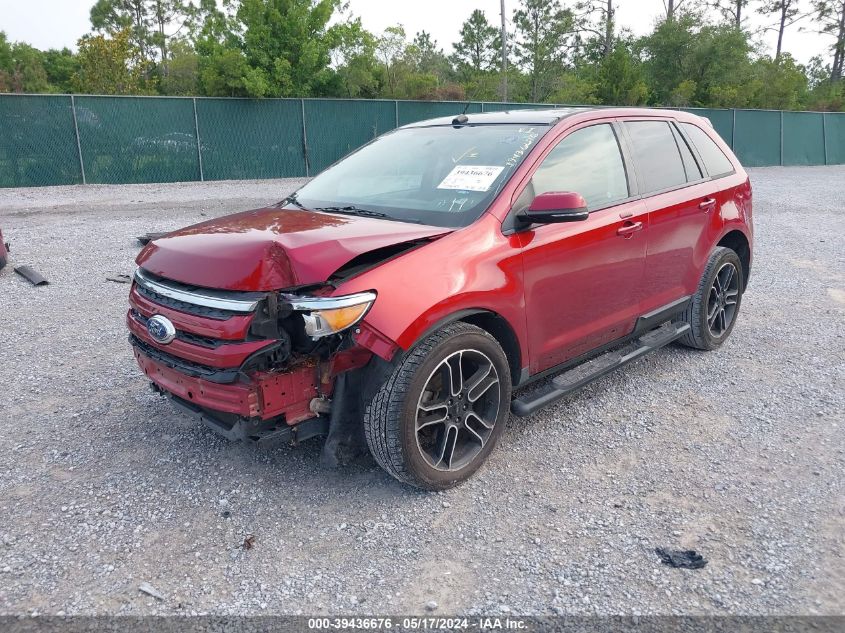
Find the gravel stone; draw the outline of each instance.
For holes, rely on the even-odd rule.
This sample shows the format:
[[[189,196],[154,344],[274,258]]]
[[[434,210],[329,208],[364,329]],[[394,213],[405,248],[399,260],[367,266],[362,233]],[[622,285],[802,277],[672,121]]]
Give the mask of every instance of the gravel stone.
[[[139,585],[138,590],[158,600],[164,600],[164,596],[148,583],[143,582]]]
[[[0,571],[0,614],[412,614],[435,602],[442,614],[845,614],[845,389],[845,167],[750,169],[754,186],[756,249],[751,280],[733,336],[720,350],[706,354],[672,345],[525,419],[511,419],[498,449],[474,479],[442,496],[408,489],[369,461],[333,472],[319,467],[320,441],[262,452],[223,440],[149,390],[135,363],[126,339],[127,286],[106,281],[105,276],[133,273],[138,234],[172,229],[221,215],[277,202],[303,181],[0,189],[0,226],[11,245],[11,265],[30,264],[51,280],[48,286],[32,287],[8,267],[0,272]],[[701,570],[670,569],[657,561],[655,547],[695,549],[711,562]],[[155,600],[137,590],[141,581],[150,583],[165,599]],[[255,535],[255,548],[243,549],[245,535]]]

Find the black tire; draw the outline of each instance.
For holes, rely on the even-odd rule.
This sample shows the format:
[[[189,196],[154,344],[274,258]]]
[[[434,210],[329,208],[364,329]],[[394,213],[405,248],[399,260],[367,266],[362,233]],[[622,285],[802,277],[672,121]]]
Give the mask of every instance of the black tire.
[[[690,331],[679,339],[679,343],[692,348],[709,351],[718,348],[730,336],[739,313],[744,287],[743,269],[739,257],[732,249],[717,246],[709,258],[696,292],[682,316],[682,320],[690,325]],[[730,290],[720,293],[714,285],[718,275],[725,280],[728,269],[732,269],[731,285],[735,283],[735,303],[726,306],[723,301],[720,305],[716,295],[734,292]],[[713,310],[722,311],[733,306],[729,321],[724,321],[724,327],[711,327],[711,318],[708,318]],[[723,325],[717,313],[716,318],[718,325]]]
[[[495,446],[504,429],[509,412],[512,385],[507,358],[497,341],[488,332],[469,324],[458,322],[448,325],[426,337],[409,351],[367,407],[364,416],[364,431],[370,451],[379,465],[398,480],[416,487],[431,490],[448,489],[466,480],[478,470]],[[466,396],[438,393],[437,402],[425,405],[450,416],[454,408],[473,409],[480,404],[484,406],[487,423],[495,419],[492,429],[481,428],[468,412],[461,421],[454,422],[462,416],[449,417],[447,421],[424,424],[418,431],[418,415],[426,395],[433,398],[431,384],[444,384],[447,376],[460,375],[461,386],[471,383],[470,379],[464,380],[463,373],[473,371],[473,361],[479,365],[470,378],[481,375],[488,362],[495,370],[498,386],[492,383],[494,373],[488,370],[486,382],[491,382],[474,401],[470,400],[473,387],[466,389]],[[448,464],[442,460],[433,465],[434,458],[421,443],[428,443],[427,434],[442,433],[430,441],[434,450],[442,438],[444,455],[451,439],[452,449]],[[468,439],[462,453],[469,462],[452,462],[461,439]],[[492,414],[493,402],[498,398],[498,409]]]

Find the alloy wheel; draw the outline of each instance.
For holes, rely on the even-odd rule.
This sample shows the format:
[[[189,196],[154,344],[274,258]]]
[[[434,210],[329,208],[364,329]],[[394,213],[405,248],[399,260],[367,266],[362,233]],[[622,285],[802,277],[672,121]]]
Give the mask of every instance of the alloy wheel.
[[[735,265],[729,261],[721,267],[716,274],[708,295],[707,306],[707,321],[710,334],[716,338],[723,336],[731,326],[736,315],[739,290],[739,275]]]
[[[418,401],[415,419],[415,429],[417,445],[423,458],[433,468],[443,471],[457,471],[467,466],[479,455],[489,440],[498,417],[501,397],[501,387],[497,370],[490,358],[478,350],[467,349],[455,352],[440,362],[428,378]]]

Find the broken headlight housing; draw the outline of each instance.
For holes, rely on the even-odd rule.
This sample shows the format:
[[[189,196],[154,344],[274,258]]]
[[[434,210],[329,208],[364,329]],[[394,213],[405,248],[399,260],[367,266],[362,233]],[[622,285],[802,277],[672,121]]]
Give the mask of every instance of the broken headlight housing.
[[[291,309],[302,314],[306,334],[315,340],[344,331],[358,323],[367,313],[377,297],[376,293],[371,291],[347,295],[330,297],[305,297],[286,295],[282,297]]]

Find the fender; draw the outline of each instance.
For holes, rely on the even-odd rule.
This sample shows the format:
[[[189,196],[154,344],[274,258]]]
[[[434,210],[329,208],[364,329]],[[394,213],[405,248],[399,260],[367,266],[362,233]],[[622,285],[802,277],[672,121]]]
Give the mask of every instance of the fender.
[[[487,213],[474,224],[472,232],[460,230],[400,256],[343,283],[336,290],[337,295],[375,289],[378,297],[362,323],[357,343],[379,354],[374,345],[383,350],[385,338],[403,350],[408,350],[419,340],[444,323],[475,314],[489,312],[502,318],[510,327],[516,339],[523,364],[527,363],[528,355],[520,236],[505,236],[501,232],[499,219]],[[461,265],[449,265],[454,253],[461,253]],[[478,224],[490,225],[481,229]]]
[[[434,332],[451,323],[458,321],[465,320],[476,315],[488,315],[502,319],[507,323],[507,320],[489,309],[479,308],[468,308],[451,313],[441,318],[422,331],[410,347],[412,347]],[[414,324],[410,329],[416,331],[420,331],[420,326]],[[430,316],[426,316],[424,322],[430,322]],[[433,309],[432,314],[440,311]],[[508,323],[512,330],[513,330],[512,324]]]

